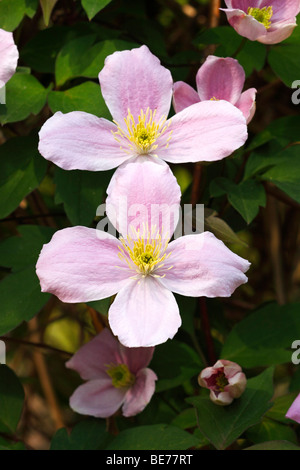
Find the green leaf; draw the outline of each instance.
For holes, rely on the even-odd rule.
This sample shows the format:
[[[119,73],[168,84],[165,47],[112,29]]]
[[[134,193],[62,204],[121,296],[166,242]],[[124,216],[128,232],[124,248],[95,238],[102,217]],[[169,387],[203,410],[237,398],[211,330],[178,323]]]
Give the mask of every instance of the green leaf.
[[[22,20],[25,15],[28,15],[31,19],[37,10],[38,0],[1,0],[0,5],[0,28],[4,29],[7,31],[14,31],[18,26]]]
[[[276,165],[264,172],[261,178],[264,180],[271,182],[299,203],[300,203],[300,187],[299,183],[300,177],[300,145],[295,145],[284,150],[278,155],[278,159],[280,159]]]
[[[270,400],[273,394],[273,367],[266,370],[258,376],[248,380],[246,390],[240,398],[235,400],[231,405],[222,407],[214,404],[208,397],[197,397],[189,398],[185,401],[192,404],[196,409],[199,429],[217,449],[221,450],[226,448],[242,435],[245,430],[258,422],[270,407]]]
[[[5,277],[0,283],[0,300],[2,311],[0,318],[0,336],[14,329],[23,321],[28,321],[36,315],[50,298],[50,294],[42,293],[39,281],[32,266],[30,265],[20,271],[15,272]]]
[[[272,420],[265,417],[262,422],[250,428],[246,432],[246,437],[254,443],[258,443],[267,441],[284,440],[297,444],[297,436],[294,430],[290,427],[281,423]]]
[[[46,26],[48,26],[53,9],[58,0],[40,0],[40,4],[42,9],[44,21]]]
[[[66,113],[73,111],[82,111],[109,119],[111,118],[110,114],[102,96],[100,88],[95,82],[87,81],[77,86],[64,91],[52,91],[49,93],[48,102],[49,106],[53,113],[59,111]]]
[[[55,178],[55,182],[57,186],[56,195],[56,202],[59,203],[63,202],[66,213],[70,221],[74,225],[89,225],[96,216],[96,211],[98,206],[103,203],[106,188],[112,172],[93,172],[74,170],[70,171],[66,171],[56,167]]]
[[[51,442],[50,450],[93,450],[102,449],[113,437],[106,432],[106,425],[105,420],[95,419],[88,419],[81,422],[74,427],[70,433],[64,428],[59,429],[54,436]]]
[[[300,319],[299,312],[300,304],[296,303],[283,306],[279,306],[274,303],[270,303],[254,312],[234,326],[227,338],[221,352],[220,357],[237,362],[243,367],[249,368],[253,367],[274,365],[290,362],[292,353],[291,346],[295,338],[300,337]]]
[[[245,450],[273,450],[271,451],[278,450],[300,450],[300,447],[290,442],[282,440],[278,440],[280,441],[271,441],[258,444],[252,446],[244,449]]]
[[[1,146],[0,151],[0,218],[4,218],[17,208],[22,199],[25,197],[37,187],[45,174],[47,166],[46,160],[41,157],[37,150],[37,138],[28,136],[14,138],[9,140]]]
[[[300,33],[299,28],[295,28],[294,32],[289,38],[277,45],[273,46],[270,50],[268,57],[268,61],[273,70],[278,77],[289,87],[291,87],[293,82],[300,78],[300,64],[298,59],[300,43]]]
[[[90,20],[100,11],[113,0],[81,0],[82,6],[86,12],[88,16],[89,20]]]
[[[257,182],[254,180],[247,180],[242,182],[238,185],[226,178],[220,177],[213,180],[210,186],[210,194],[217,197],[225,193],[226,193],[231,204],[241,215],[248,224],[251,223],[258,213],[260,206],[265,207],[266,201],[266,197],[264,188],[261,183]]]
[[[295,393],[290,393],[286,395],[278,397],[274,400],[274,403],[271,409],[266,413],[266,417],[267,417],[273,420],[286,424],[291,422],[291,420],[285,417],[285,415],[295,399],[297,395],[296,391]]]
[[[24,393],[22,385],[14,372],[10,368],[5,365],[0,365],[0,404],[1,402],[0,411],[0,431],[6,433],[15,433],[22,411],[24,399]]]
[[[35,265],[43,244],[48,243],[55,231],[53,228],[35,225],[22,225],[17,228],[21,236],[16,236],[10,237],[0,243],[0,265],[4,267],[13,268],[13,271],[17,271],[29,265]]]
[[[195,410],[194,408],[189,408],[180,413],[172,420],[171,424],[178,427],[182,429],[186,429],[193,428],[197,426],[197,419],[196,415]]]
[[[198,35],[195,42],[197,44],[215,44],[219,45],[213,54],[220,57],[229,57],[233,55],[244,40],[234,29],[229,26],[218,26]],[[247,77],[255,70],[260,71],[264,66],[266,58],[266,48],[263,44],[253,41],[247,41],[236,57],[238,61],[243,67]]]
[[[160,345],[155,348],[155,353],[151,362],[151,366],[158,376],[158,380],[156,386],[156,391],[159,392],[182,385],[183,382],[193,377],[198,375],[204,366],[197,353],[185,343],[182,343],[176,340],[172,340]]]
[[[117,39],[111,39],[95,43],[96,37],[96,33],[71,40],[64,45],[57,57],[55,68],[56,81],[58,86],[62,86],[66,81],[76,77],[97,78],[100,71],[104,67],[104,62],[107,56],[117,51],[126,50],[136,46],[136,44]]]
[[[107,450],[182,450],[186,450],[198,444],[198,439],[187,432],[174,426],[165,424],[159,424],[157,425],[140,426],[128,429],[120,432],[116,438],[108,445]]]
[[[47,97],[49,90],[45,89],[35,77],[26,73],[16,73],[9,81],[6,86],[6,105],[0,105],[0,123],[3,124],[25,120],[30,114],[37,115],[46,103]]]

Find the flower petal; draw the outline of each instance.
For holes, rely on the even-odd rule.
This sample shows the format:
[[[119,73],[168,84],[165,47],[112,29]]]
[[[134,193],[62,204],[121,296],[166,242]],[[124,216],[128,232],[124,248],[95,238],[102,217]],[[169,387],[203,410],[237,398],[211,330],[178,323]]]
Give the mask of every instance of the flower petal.
[[[152,370],[148,368],[144,368],[139,371],[136,376],[136,381],[132,388],[127,392],[122,410],[124,416],[128,417],[133,416],[141,412],[146,406],[150,401],[155,391],[155,382],[157,378],[156,374]]]
[[[131,372],[135,374],[141,369],[143,369],[148,366],[152,358],[154,351],[155,347],[126,348],[123,344],[119,343],[120,347],[120,351],[122,359],[122,362],[126,364]]]
[[[240,9],[231,9],[220,9],[225,12],[228,20],[231,26],[236,30],[238,34],[249,39],[253,41],[257,40],[260,37],[266,34],[267,30],[263,24],[259,22],[252,16],[247,14]]]
[[[173,106],[176,113],[181,111],[187,107],[200,101],[198,93],[191,86],[186,83],[182,81],[177,81],[179,82],[174,83],[173,90]]]
[[[242,93],[239,99],[236,103],[235,106],[241,110],[246,120],[247,125],[250,121],[251,121],[255,113],[256,107],[256,95],[257,91],[255,88],[251,88]]]
[[[225,58],[213,56],[208,56],[206,60],[199,70],[196,76],[196,80],[198,92],[201,101],[215,98],[221,100],[225,100],[235,104],[241,94],[245,80],[245,73],[243,68],[237,60],[229,57]]]
[[[90,381],[78,387],[70,398],[70,407],[79,414],[92,416],[101,418],[105,418],[113,415],[120,407],[123,403],[127,389],[121,388],[116,388],[112,386],[110,377],[108,380],[99,379]]]
[[[116,125],[106,120],[84,112],[75,111],[65,114],[59,112],[55,113],[42,127],[39,133],[40,140],[39,145],[39,150],[43,157],[53,162],[60,167],[66,170],[70,170],[77,169],[81,170],[98,171],[111,169],[116,167],[131,157],[125,151],[120,149],[119,143],[115,139],[112,133],[117,130]]]
[[[2,29],[0,29],[0,88],[2,88],[5,84],[12,76],[15,73],[19,56],[18,50],[14,42],[13,34]]]
[[[77,371],[83,380],[102,379],[106,379],[109,377],[106,371],[106,366],[110,364],[118,364],[122,363],[122,358],[120,352],[120,345],[116,338],[114,338],[109,329],[105,328],[102,332],[95,337],[80,348],[65,365],[66,367]]]
[[[261,3],[260,8],[272,6],[273,11],[273,15],[271,19],[272,23],[275,21],[288,20],[292,19],[296,17],[300,11],[300,0],[262,0]]]
[[[99,78],[102,94],[113,117],[117,121],[120,126],[124,125],[124,118],[127,118],[129,108],[136,122],[142,108],[145,112],[148,107],[153,110],[157,109],[156,115],[158,119],[163,116],[167,117],[170,108],[172,95],[172,78],[170,72],[164,67],[160,63],[159,59],[151,53],[147,46],[143,45],[142,47],[126,51],[116,52],[106,58],[104,67],[100,73]]]
[[[172,235],[178,222],[181,193],[180,188],[175,177],[167,164],[158,158],[143,156],[139,156],[127,162],[118,168],[112,178],[107,190],[108,197],[106,201],[106,211],[110,220],[117,229],[125,237],[131,234],[130,225],[137,229],[142,229],[146,223],[150,227],[157,227],[160,231],[168,234],[169,239]]]
[[[172,117],[169,130],[173,132],[168,147],[164,147],[163,136],[160,138],[159,147],[157,151],[158,156],[168,162],[177,163],[203,161],[213,161],[220,160],[229,155],[235,150],[243,145],[247,138],[247,128],[245,119],[242,113],[233,105],[225,101],[205,101],[190,106],[179,113]]]
[[[300,394],[299,394],[289,409],[286,414],[286,417],[295,421],[300,424]]]
[[[169,244],[168,251],[172,253],[169,258],[165,261],[165,265],[157,273],[161,275],[165,274],[165,277],[161,279],[161,283],[168,289],[174,292],[187,296],[198,297],[202,296],[211,297],[227,297],[231,295],[238,286],[247,282],[247,277],[243,274],[249,269],[250,263],[232,252],[219,240],[210,232],[203,232],[205,233],[194,235],[187,235],[179,238]]]
[[[270,28],[266,34],[257,38],[257,41],[266,44],[276,44],[286,39],[290,36],[297,25],[295,17],[294,19],[282,21],[276,23]]]
[[[49,243],[43,246],[36,267],[37,274],[40,280],[42,291],[54,293],[63,302],[86,302],[106,298],[114,294],[126,284],[131,274],[131,270],[118,268],[120,262],[118,257],[120,242],[114,237],[105,232],[93,229],[78,226],[64,229],[56,232]]]
[[[172,293],[163,287],[158,279],[148,276],[139,278],[139,280],[133,279],[130,284],[121,290],[116,297],[109,311],[109,323],[114,334],[118,336],[120,342],[128,347],[148,347],[163,343],[174,336],[181,324],[181,320],[177,303]]]

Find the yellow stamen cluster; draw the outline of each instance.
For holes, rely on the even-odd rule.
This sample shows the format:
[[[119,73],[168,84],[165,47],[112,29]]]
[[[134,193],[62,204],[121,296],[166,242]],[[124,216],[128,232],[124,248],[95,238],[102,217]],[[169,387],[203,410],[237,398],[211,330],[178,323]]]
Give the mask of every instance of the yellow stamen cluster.
[[[123,261],[125,261],[130,268],[139,274],[144,276],[151,275],[155,277],[164,277],[165,275],[161,276],[155,273],[156,270],[164,266],[164,260],[168,259],[171,254],[171,252],[167,254],[166,251],[169,239],[163,241],[161,236],[154,228],[151,232],[145,228],[142,233],[136,230],[133,230],[133,237],[127,237],[127,239],[119,238],[124,248],[120,248],[119,258]],[[170,267],[166,269],[172,269]]]
[[[127,153],[149,154],[154,152],[158,146],[155,142],[167,131],[171,121],[167,123],[167,119],[165,117],[161,117],[156,123],[155,119],[157,110],[153,111],[148,107],[145,113],[141,109],[137,124],[129,108],[127,118],[124,118],[126,127],[125,131],[116,121],[114,121],[118,129],[116,132],[112,132],[116,141],[120,144],[120,148],[125,150]],[[163,145],[167,148],[173,131],[169,131],[169,135]],[[127,148],[123,148],[124,144]]]
[[[229,383],[224,373],[220,373],[216,379],[216,386],[219,392],[223,392],[225,388],[225,386]]]
[[[218,99],[214,96],[209,100],[214,101],[219,101],[219,99]]]
[[[135,377],[129,370],[126,364],[122,364],[116,365],[112,364],[107,366],[106,367],[106,371],[108,375],[112,378],[112,385],[116,388],[127,388],[132,386],[135,382]]]
[[[263,7],[262,9],[258,8],[249,7],[247,13],[247,14],[252,16],[259,22],[264,25],[266,29],[270,29],[271,23],[270,19],[271,19],[273,15],[273,11],[272,6],[268,6],[270,7]]]

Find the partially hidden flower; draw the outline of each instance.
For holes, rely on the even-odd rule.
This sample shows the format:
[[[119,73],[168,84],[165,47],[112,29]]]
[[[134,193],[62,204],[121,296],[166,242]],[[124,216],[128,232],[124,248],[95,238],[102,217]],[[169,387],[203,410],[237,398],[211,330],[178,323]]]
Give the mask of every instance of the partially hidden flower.
[[[150,401],[155,389],[156,374],[147,367],[152,359],[154,348],[127,348],[120,344],[107,328],[77,351],[71,359],[66,363],[67,367],[78,372],[83,380],[87,381],[76,389],[70,399],[70,405],[72,409],[80,414],[103,418],[111,416],[122,406],[122,415],[129,417],[140,413]]]
[[[286,417],[300,424],[300,394],[299,394],[292,404],[288,410],[286,414]]]
[[[265,44],[275,44],[284,40],[290,36],[297,25],[296,20],[296,16],[300,10],[300,0],[224,0],[228,9],[222,9],[226,14],[230,25],[242,36],[254,41],[258,41]]]
[[[15,73],[19,56],[18,50],[16,46],[14,41],[13,34],[2,29],[0,29],[0,89],[4,86],[12,76]]]
[[[245,390],[247,381],[246,377],[241,368],[237,363],[230,361],[221,359],[216,362],[214,366],[206,368],[199,374],[198,379],[199,385],[210,390],[210,398],[215,404],[223,406],[230,405],[235,398],[239,398]]]
[[[112,221],[122,235],[119,239],[108,233],[100,230],[78,226],[57,231],[50,242],[43,246],[36,267],[37,274],[40,280],[42,291],[52,293],[65,302],[87,302],[108,297],[117,294],[109,309],[108,318],[111,329],[123,345],[130,347],[147,347],[162,343],[174,337],[181,323],[178,305],[172,292],[187,296],[229,297],[236,288],[247,281],[245,274],[249,267],[249,262],[235,254],[210,232],[182,236],[169,242],[173,233],[169,230],[168,237],[161,221],[154,225],[145,211],[137,228],[128,215],[128,226],[133,229],[126,232],[126,216],[118,214]],[[130,201],[141,203],[148,208],[150,202],[164,200],[163,211],[171,207],[173,211],[177,209],[175,216],[175,225],[178,218],[180,195],[180,190],[168,165],[162,161],[146,158],[128,162],[116,172],[108,189],[108,217],[113,207],[118,206],[118,201],[124,194],[128,194]]]
[[[199,69],[196,76],[197,92],[189,85],[181,81],[175,82],[174,86],[173,103],[176,114],[187,107],[199,102],[210,100],[224,100],[229,102],[242,111],[248,125],[254,115],[255,111],[256,88],[251,88],[242,92],[245,81],[245,73],[243,68],[237,60],[229,57],[223,58],[210,55]]]
[[[244,144],[247,138],[247,128],[241,113],[228,102],[202,102],[190,107],[167,120],[171,104],[173,83],[170,71],[161,65],[157,57],[155,57],[145,45],[139,48],[114,53],[106,58],[104,67],[99,75],[102,95],[113,118],[113,122],[84,112],[56,113],[44,124],[40,131],[39,151],[46,158],[66,170],[74,169],[95,171],[112,169],[133,158],[149,156],[154,160],[158,158],[173,163],[204,161],[214,161],[222,159]]]

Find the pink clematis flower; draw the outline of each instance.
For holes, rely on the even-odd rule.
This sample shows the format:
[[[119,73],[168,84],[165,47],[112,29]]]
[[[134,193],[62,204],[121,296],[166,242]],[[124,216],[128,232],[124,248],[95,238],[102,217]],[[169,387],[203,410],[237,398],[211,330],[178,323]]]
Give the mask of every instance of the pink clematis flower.
[[[77,169],[95,171],[112,169],[129,160],[139,156],[150,156],[154,161],[158,157],[163,160],[174,163],[204,161],[214,161],[222,159],[244,144],[247,138],[247,129],[242,114],[231,104],[224,102],[207,102],[199,103],[184,110],[171,119],[167,119],[171,104],[173,84],[171,74],[149,50],[145,45],[139,48],[115,53],[106,58],[104,67],[99,75],[102,94],[114,120],[113,122],[84,112],[56,113],[44,124],[40,131],[39,151],[47,159],[67,170]]]
[[[255,111],[255,101],[257,89],[251,88],[242,93],[242,91],[245,81],[245,73],[243,67],[234,58],[224,58],[213,56],[208,56],[204,64],[200,67],[196,76],[197,92],[189,85],[181,81],[174,83],[173,103],[176,113],[196,103],[208,100],[224,100],[229,102],[242,111],[248,125],[254,115]]]
[[[245,375],[239,365],[231,361],[225,360],[218,360],[214,366],[206,368],[199,374],[198,379],[199,385],[210,390],[210,398],[215,404],[223,406],[231,404],[234,399],[240,397],[245,390],[247,381]]]
[[[88,381],[84,384],[79,386],[70,398],[70,405],[73,410],[81,414],[104,418],[111,416],[122,406],[122,414],[127,417],[140,413],[150,401],[155,389],[156,374],[147,367],[152,358],[154,348],[127,348],[121,345],[108,329],[104,329],[103,331],[77,351],[71,359],[66,363],[66,367],[77,371],[83,379]]]
[[[16,70],[19,54],[13,38],[13,34],[2,29],[0,29],[0,89],[5,85],[15,72]]]
[[[104,231],[82,227],[71,227],[56,232],[50,242],[43,246],[36,266],[37,274],[40,280],[42,291],[52,293],[65,302],[86,302],[109,297],[117,294],[110,308],[108,318],[111,329],[123,345],[130,347],[147,347],[162,343],[174,337],[181,323],[178,305],[172,292],[188,296],[226,297],[231,295],[236,288],[247,281],[245,273],[249,267],[249,262],[236,255],[212,234],[208,232],[183,236],[169,243],[172,232],[167,235],[161,224],[153,226],[151,219],[144,214],[138,228],[134,225],[131,232],[126,232],[119,239]],[[116,173],[108,190],[108,213],[117,205],[120,198],[125,194],[130,194],[130,200],[139,202],[148,207],[150,202],[164,198],[164,209],[173,206],[179,210],[179,198],[168,165],[158,160],[153,162],[151,158],[146,157],[138,162],[127,162],[133,168],[127,172],[125,167]],[[124,215],[112,221],[122,232],[124,225]],[[128,215],[128,226],[133,224]],[[116,186],[114,178],[119,178]],[[179,217],[175,215],[175,223]]]
[[[275,44],[284,40],[290,36],[297,25],[296,20],[296,16],[300,10],[300,0],[224,0],[228,9],[222,9],[226,14],[230,25],[241,35],[253,41],[258,41],[265,44]]]
[[[295,421],[300,424],[300,394],[299,394],[292,404],[288,411],[287,410],[286,417],[288,418]]]

